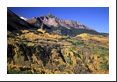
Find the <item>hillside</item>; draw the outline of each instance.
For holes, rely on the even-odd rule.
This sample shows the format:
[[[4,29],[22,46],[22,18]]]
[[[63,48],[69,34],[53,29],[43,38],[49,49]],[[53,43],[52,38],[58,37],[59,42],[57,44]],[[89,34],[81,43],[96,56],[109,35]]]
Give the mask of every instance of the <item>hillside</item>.
[[[82,27],[76,26],[80,24],[79,23],[74,27],[76,23],[72,25],[73,22],[69,21],[65,21],[70,23],[65,27],[66,23],[65,22],[63,26],[63,21],[59,19],[52,15],[49,15],[50,18],[46,17],[46,19],[43,19],[43,16],[39,18],[35,18],[26,20],[26,21],[22,19],[12,12],[10,10],[10,14],[8,11],[7,37],[7,73],[10,74],[14,74],[12,73],[19,74],[105,74],[109,73],[109,40],[108,33],[106,36],[100,33],[90,29],[83,25]],[[42,20],[39,19],[42,18]],[[46,21],[46,22],[43,21],[47,20]]]
[[[105,36],[109,34],[105,33],[100,33],[96,31],[93,29],[92,29],[85,25],[80,23],[80,22],[75,21],[71,20],[67,20],[59,18],[51,14],[47,14],[49,15],[37,17],[32,17],[34,18],[26,20],[29,24],[33,25],[38,28],[40,28],[43,23],[43,29],[50,33],[54,33],[63,35],[72,36],[76,36],[77,34],[86,33],[92,34],[105,35]]]

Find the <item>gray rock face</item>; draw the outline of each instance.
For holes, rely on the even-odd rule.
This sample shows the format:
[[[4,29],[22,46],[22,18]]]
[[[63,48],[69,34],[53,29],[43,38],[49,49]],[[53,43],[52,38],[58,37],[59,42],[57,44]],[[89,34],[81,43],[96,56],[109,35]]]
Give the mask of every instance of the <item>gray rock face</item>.
[[[43,27],[47,32],[51,33],[62,34],[63,35],[76,36],[78,34],[85,33],[96,34],[100,34],[98,32],[90,28],[83,24],[82,24],[79,22],[71,20],[67,20],[61,19],[51,14],[47,15],[38,17],[35,17],[31,19],[27,20],[27,22],[37,27],[37,28],[41,28],[40,27],[43,23],[44,27]]]
[[[52,15],[50,16],[51,15],[47,16],[49,15],[46,16],[38,17],[37,21],[38,20],[40,20],[45,24],[49,26],[57,27],[61,26],[67,28],[68,29],[72,28],[81,29],[90,29],[88,27],[78,22],[70,20],[66,20],[60,19]]]

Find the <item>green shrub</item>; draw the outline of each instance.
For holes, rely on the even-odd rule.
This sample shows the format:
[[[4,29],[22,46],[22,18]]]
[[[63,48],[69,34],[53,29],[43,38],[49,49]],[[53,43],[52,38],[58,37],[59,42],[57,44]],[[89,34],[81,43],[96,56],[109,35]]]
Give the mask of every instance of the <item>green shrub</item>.
[[[63,71],[64,70],[66,66],[65,65],[61,65],[57,68],[59,68],[59,70]]]
[[[13,69],[9,70],[6,72],[9,74],[18,74],[19,72],[19,70]]]
[[[99,68],[103,70],[109,70],[109,65],[105,63],[101,63],[103,64],[100,64]]]
[[[65,57],[65,61],[69,64],[72,64],[73,63],[70,57],[66,56],[68,57]]]

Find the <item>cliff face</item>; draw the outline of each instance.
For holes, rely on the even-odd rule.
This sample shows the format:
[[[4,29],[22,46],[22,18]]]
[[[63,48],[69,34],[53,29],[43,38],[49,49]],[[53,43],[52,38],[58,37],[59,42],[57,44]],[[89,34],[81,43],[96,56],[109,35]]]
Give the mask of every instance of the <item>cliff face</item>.
[[[73,36],[77,36],[75,35],[83,33],[96,34],[103,35],[103,34],[96,31],[88,27],[87,26],[75,21],[69,20],[64,20],[57,17],[51,14],[50,14],[46,16],[36,17],[35,17],[31,19],[27,20],[27,22],[37,27],[37,28],[41,28],[40,27],[43,23],[44,27],[44,31],[45,30],[50,33],[55,33],[63,35]],[[49,27],[51,29],[46,29]],[[31,23],[32,22],[34,23]]]
[[[48,16],[39,17],[43,22],[43,23],[48,25],[51,26],[57,27],[61,26],[69,29],[71,28],[82,29],[88,29],[86,26],[75,21],[69,20],[63,20],[51,15],[50,17],[50,15]]]
[[[22,19],[12,12],[8,12],[7,31],[7,73],[10,74],[14,73],[17,74],[22,73],[27,74],[31,73],[36,74],[88,74],[97,74],[95,73],[102,74],[100,73],[105,74],[109,72],[109,61],[108,63],[109,55],[109,46],[108,48],[109,41],[107,36],[99,35],[95,35],[87,32],[93,32],[85,26],[79,23],[73,21],[67,20],[61,20],[56,17],[52,15],[39,17],[31,19],[25,20],[27,21],[23,20]],[[95,30],[92,31],[97,33]]]

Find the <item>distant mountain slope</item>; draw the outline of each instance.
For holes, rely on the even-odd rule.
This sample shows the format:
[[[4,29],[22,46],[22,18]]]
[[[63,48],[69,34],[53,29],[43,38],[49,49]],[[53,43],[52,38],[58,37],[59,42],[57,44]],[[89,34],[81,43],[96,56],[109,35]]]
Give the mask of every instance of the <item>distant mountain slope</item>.
[[[10,31],[18,30],[25,29],[36,28],[34,26],[28,23],[24,20],[22,19],[17,15],[11,11],[9,10],[7,10],[7,30]]]
[[[51,14],[50,14],[46,16],[34,17],[31,19],[27,19],[24,17],[20,17],[11,11],[9,10],[7,10],[7,25],[8,31],[20,30],[25,29],[38,29],[42,28],[44,30],[49,33],[53,33],[62,35],[75,36],[82,33],[86,33],[100,35],[109,35],[106,33],[100,33],[88,27],[87,26],[75,21],[69,20],[65,20],[58,18]],[[25,20],[21,18],[25,18],[27,20]]]
[[[40,28],[40,27],[43,22],[44,28],[44,30],[45,28],[47,32],[51,33],[55,33],[60,34],[71,36],[76,36],[78,34],[85,33],[94,34],[98,35],[96,34],[101,35],[109,35],[106,33],[100,33],[88,27],[87,26],[75,21],[69,20],[64,20],[57,17],[51,14],[46,15],[48,16],[34,17],[31,19],[27,20],[27,22],[39,28]],[[46,27],[50,27],[50,29],[47,29],[46,28]]]

